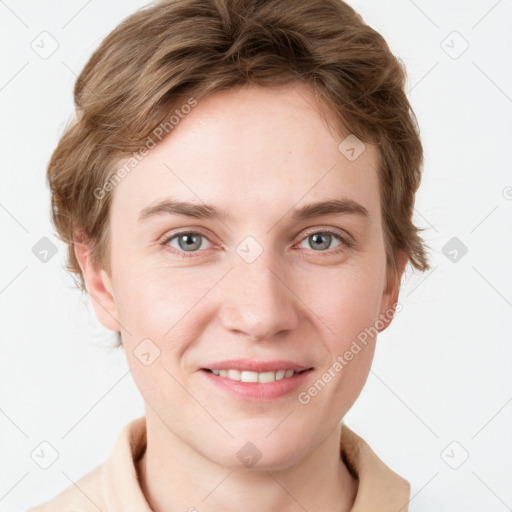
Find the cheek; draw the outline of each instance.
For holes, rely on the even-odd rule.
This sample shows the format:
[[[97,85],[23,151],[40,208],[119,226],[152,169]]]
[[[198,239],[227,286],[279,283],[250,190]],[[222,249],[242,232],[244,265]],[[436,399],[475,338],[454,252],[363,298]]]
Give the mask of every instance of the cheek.
[[[310,295],[311,307],[321,318],[325,327],[325,342],[331,358],[329,365],[325,370],[324,379],[329,381],[333,401],[340,406],[341,410],[346,411],[356,399],[364,385],[372,363],[375,347],[375,332],[372,328],[378,317],[382,291],[383,266],[380,261],[373,260],[362,264],[331,269],[322,280],[326,285],[319,287],[309,287],[316,292]]]
[[[368,329],[377,320],[382,293],[381,277],[382,273],[377,263],[375,265],[333,268],[317,271],[309,276],[301,276],[301,284],[298,294],[314,313],[321,319],[327,336],[330,341],[330,351],[339,354],[345,352],[352,342],[361,333]]]
[[[200,334],[204,327],[204,315],[208,305],[207,301],[201,299],[211,286],[208,279],[202,279],[191,269],[152,268],[148,265],[127,265],[123,268],[118,267],[116,294],[116,304],[122,327],[122,335],[128,362],[135,382],[145,401],[155,409],[162,412],[171,397],[173,403],[185,407],[190,397],[176,381],[181,376],[187,361],[184,355]]]
[[[215,283],[215,277],[206,272],[202,274],[197,268],[167,268],[161,264],[157,267],[139,264],[118,267],[117,282],[115,287],[116,305],[118,315],[124,329],[123,337],[128,345],[135,345],[145,338],[149,338],[162,348],[173,351],[180,349],[174,340],[194,339],[194,332],[199,332],[207,317],[208,301],[203,299]]]

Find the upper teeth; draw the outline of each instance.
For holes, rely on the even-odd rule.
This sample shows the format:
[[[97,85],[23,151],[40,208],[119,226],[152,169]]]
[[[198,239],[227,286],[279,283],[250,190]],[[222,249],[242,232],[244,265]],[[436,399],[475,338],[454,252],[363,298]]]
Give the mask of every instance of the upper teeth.
[[[293,376],[296,372],[293,370],[283,370],[264,372],[260,373],[251,371],[241,371],[234,369],[223,369],[219,370],[211,370],[213,374],[233,380],[244,382],[256,382],[263,383],[274,382],[274,381]]]

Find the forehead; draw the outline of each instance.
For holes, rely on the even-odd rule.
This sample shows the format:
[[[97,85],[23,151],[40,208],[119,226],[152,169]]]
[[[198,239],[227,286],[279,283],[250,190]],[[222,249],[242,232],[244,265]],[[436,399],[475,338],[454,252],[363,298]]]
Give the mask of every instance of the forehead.
[[[244,212],[257,208],[261,214],[280,215],[298,203],[341,198],[348,198],[360,202],[374,215],[378,215],[379,197],[377,173],[378,152],[374,146],[366,145],[365,150],[352,162],[338,148],[343,139],[325,124],[336,120],[321,116],[314,93],[305,84],[292,87],[267,88],[257,87],[242,87],[221,92],[202,100],[174,126],[170,134],[150,152],[114,189],[113,212],[133,221],[143,209],[167,197],[179,200],[215,204],[224,209]]]

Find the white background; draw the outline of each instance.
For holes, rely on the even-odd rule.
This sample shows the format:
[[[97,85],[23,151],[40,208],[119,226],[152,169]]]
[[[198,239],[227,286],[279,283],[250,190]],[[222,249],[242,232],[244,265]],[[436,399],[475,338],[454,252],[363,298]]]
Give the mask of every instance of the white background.
[[[416,202],[416,222],[427,229],[423,234],[431,249],[432,270],[424,274],[409,272],[402,286],[402,309],[389,329],[380,336],[374,364],[365,389],[345,420],[391,468],[409,480],[413,487],[412,509],[430,496],[443,505],[432,510],[502,512],[512,508],[512,376],[511,367],[512,287],[511,257],[512,177],[509,151],[512,138],[512,1],[359,0],[350,2],[380,34],[407,66],[411,102],[419,120],[426,157],[423,182]],[[131,419],[143,414],[142,402],[121,351],[109,352],[107,347],[114,337],[96,321],[86,295],[82,297],[64,268],[65,246],[55,237],[49,214],[50,201],[45,175],[47,161],[73,111],[72,88],[76,77],[97,45],[122,19],[146,3],[137,0],[104,2],[79,0],[45,2],[0,0],[1,67],[0,84],[2,171],[0,195],[1,259],[0,294],[0,512],[23,510],[52,497],[105,460],[119,430]],[[58,451],[58,460],[45,471],[29,455],[44,440]],[[60,45],[52,55],[43,60],[30,46],[46,30]],[[44,264],[31,251],[40,238],[47,237],[59,248],[57,254]],[[467,246],[467,253],[455,263],[442,253],[444,245],[455,236]],[[466,454],[470,457],[457,469],[450,468],[461,463]]]

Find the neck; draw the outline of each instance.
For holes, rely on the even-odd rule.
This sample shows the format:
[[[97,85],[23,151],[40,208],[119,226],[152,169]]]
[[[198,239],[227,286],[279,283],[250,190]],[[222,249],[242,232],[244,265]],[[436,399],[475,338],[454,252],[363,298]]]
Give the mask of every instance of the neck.
[[[290,468],[276,471],[239,470],[218,465],[194,450],[191,457],[191,449],[164,426],[164,436],[146,417],[147,431],[147,446],[145,452],[136,464],[141,488],[149,505],[154,512],[175,512],[182,511],[221,512],[276,510],[283,512],[318,512],[328,510],[347,512],[351,510],[357,491],[357,481],[348,470],[339,455],[340,425],[335,428],[315,451]]]

